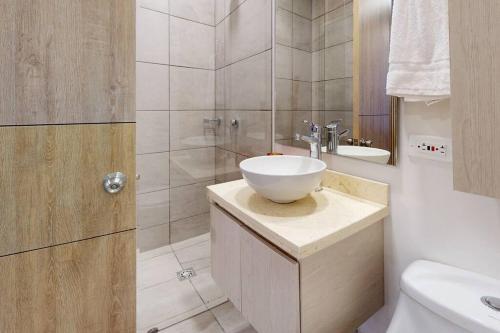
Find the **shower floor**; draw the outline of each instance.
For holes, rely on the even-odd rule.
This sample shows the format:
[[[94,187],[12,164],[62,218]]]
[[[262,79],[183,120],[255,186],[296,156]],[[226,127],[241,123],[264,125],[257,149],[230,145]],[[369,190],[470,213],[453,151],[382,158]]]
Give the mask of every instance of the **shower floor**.
[[[210,238],[208,233],[184,241],[149,251],[138,253],[137,264],[137,333],[146,333],[151,329],[156,327],[163,333],[172,333],[176,332],[189,333],[257,333],[254,329],[244,320],[215,284],[210,275]],[[188,274],[193,270],[195,275],[190,277],[186,274],[181,274],[186,269]]]

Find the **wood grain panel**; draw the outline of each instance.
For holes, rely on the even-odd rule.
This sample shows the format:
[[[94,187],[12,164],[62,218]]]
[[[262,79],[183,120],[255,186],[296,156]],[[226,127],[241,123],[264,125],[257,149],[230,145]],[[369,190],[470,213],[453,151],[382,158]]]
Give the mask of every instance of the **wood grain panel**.
[[[500,25],[498,24],[500,15],[500,2],[493,0],[474,1],[460,0],[449,1],[450,33],[451,80],[451,107],[452,113],[454,186],[456,190],[500,198],[500,48]]]
[[[134,121],[135,117],[135,0],[5,0],[0,3],[0,93],[0,125],[118,122]]]
[[[393,151],[392,144],[392,126],[391,115],[379,115],[375,116],[359,116],[360,130],[360,138],[363,138],[367,140],[372,140],[373,144],[372,146],[378,148],[384,149],[389,151]]]
[[[353,78],[353,85],[359,89],[359,112],[354,111],[355,114],[364,115],[386,115],[391,113],[390,98],[385,91],[388,68],[389,47],[390,37],[390,27],[392,8],[392,0],[379,1],[365,0],[356,0],[357,17],[359,26],[354,30],[359,31],[359,41],[354,42],[356,46],[354,58],[360,63],[353,66],[359,66],[359,72],[356,68],[354,72],[359,74],[359,78]],[[354,92],[354,97],[358,94]]]
[[[240,252],[240,224],[230,217],[230,216],[215,205],[211,205],[211,228],[210,232],[211,242],[211,270],[213,279],[231,301],[236,308],[241,312],[241,295]]]
[[[135,124],[100,124],[95,125],[24,126],[0,128],[0,200],[2,204],[0,211],[0,255],[8,254],[96,236],[108,233],[135,228]],[[102,185],[104,174],[120,170],[128,176],[128,183],[122,192],[112,195],[105,192]]]
[[[112,332],[121,333],[135,332],[135,230],[121,233],[0,258],[0,332],[98,333]]]
[[[275,248],[245,228],[240,228],[241,234],[241,268],[242,314],[259,333],[300,333],[300,319],[299,278],[299,264],[273,249]]]
[[[348,333],[355,332],[358,327],[384,305],[384,262],[383,223],[380,222],[338,243],[302,260],[300,264],[300,274],[301,278],[300,287],[302,333]]]

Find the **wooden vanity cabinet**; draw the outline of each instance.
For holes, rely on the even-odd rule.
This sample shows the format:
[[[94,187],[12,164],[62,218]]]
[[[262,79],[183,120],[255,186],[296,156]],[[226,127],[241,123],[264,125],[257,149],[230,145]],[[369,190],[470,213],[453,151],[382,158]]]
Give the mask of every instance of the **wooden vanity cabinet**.
[[[293,258],[254,232],[217,205],[211,204],[211,242],[212,276],[234,305],[259,333],[337,333],[352,332],[384,305],[383,244],[383,223],[378,222],[339,242],[307,257],[299,259]]]

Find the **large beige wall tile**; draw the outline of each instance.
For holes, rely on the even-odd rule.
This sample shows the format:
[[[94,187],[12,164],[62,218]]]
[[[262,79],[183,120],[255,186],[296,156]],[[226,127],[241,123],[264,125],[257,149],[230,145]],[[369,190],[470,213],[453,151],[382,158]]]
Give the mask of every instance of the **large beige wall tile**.
[[[329,80],[333,79],[344,78],[346,73],[345,66],[346,65],[345,60],[345,44],[338,44],[340,45],[333,46],[325,49],[325,80]]]
[[[272,106],[271,93],[272,93],[271,70],[271,50],[265,52],[236,63],[226,69],[225,91],[226,99],[226,109],[232,109],[263,110],[270,110]]]
[[[312,0],[293,0],[292,3],[292,9],[293,13],[297,14],[306,18],[311,19],[312,15]]]
[[[170,237],[171,243],[175,243],[206,233],[210,231],[210,215],[207,213],[198,215],[175,221],[170,224]]]
[[[218,25],[225,17],[225,0],[215,0],[215,24]]]
[[[170,21],[171,65],[209,69],[215,69],[215,46],[214,42],[215,34],[215,28],[210,26],[171,16]]]
[[[344,0],[326,0],[325,6],[326,12],[329,12],[335,9],[343,6],[344,4]]]
[[[160,153],[137,155],[137,173],[141,176],[137,184],[137,193],[143,193],[166,189],[169,185],[169,152]]]
[[[292,42],[292,47],[306,51],[312,52],[312,24],[311,20],[302,17],[294,14],[292,18],[293,31]]]
[[[218,24],[215,29],[215,65],[216,69],[220,69],[226,65],[225,58],[225,24]]]
[[[196,69],[179,67],[171,67],[170,95],[171,97],[171,110],[213,110],[215,103],[215,72],[211,70]]]
[[[277,0],[277,8],[280,8],[285,9],[289,11],[292,11],[293,5],[292,0]]]
[[[169,16],[163,13],[156,11],[139,7],[136,14],[136,59],[139,61],[163,64],[169,64]]]
[[[352,41],[345,43],[345,76],[348,77],[352,77],[353,75],[353,43]]]
[[[272,40],[271,36],[272,34],[271,27],[272,19],[271,0],[253,0],[246,1],[240,6],[224,21],[225,25],[225,60],[226,64],[230,64],[269,49],[271,48]]]
[[[318,51],[312,53],[312,80],[313,82],[326,80],[325,79],[325,49]]]
[[[169,190],[161,190],[137,195],[137,226],[142,229],[162,224],[169,223]]]
[[[325,14],[325,0],[312,0],[312,19],[314,19],[320,16]]]
[[[170,244],[170,230],[169,223],[165,223],[167,224],[163,224],[147,228],[137,230],[137,246],[140,252],[151,250],[157,248]]]
[[[284,79],[276,79],[276,110],[292,110],[292,80]]]
[[[312,53],[307,51],[297,50],[299,49],[293,49],[293,80],[307,81],[310,82],[312,81]]]
[[[283,45],[288,46],[292,46],[292,13],[286,10],[278,8],[276,12],[276,42]]]
[[[268,153],[271,149],[271,111],[226,111],[225,132],[225,147],[229,147],[229,150],[246,156],[261,155]],[[232,127],[227,119],[236,119],[239,123],[239,127],[237,128]]]
[[[171,124],[170,141],[172,151],[184,149],[189,149],[207,147],[215,145],[215,128],[212,126],[217,126],[216,124],[204,123],[205,118],[209,120],[215,119],[215,110],[199,111],[171,111],[170,116]]]
[[[292,130],[292,111],[281,111],[277,110],[275,116],[275,136],[276,140],[280,140],[293,139],[295,134]]]
[[[137,62],[136,64],[137,74],[136,82],[137,88],[136,87],[137,99],[136,106],[137,110],[169,110],[169,66]]]
[[[276,78],[292,79],[292,48],[278,44],[276,46]]]
[[[213,26],[216,23],[214,22],[215,16],[215,0],[170,0],[170,11],[172,15]]]
[[[242,175],[239,167],[239,163],[245,159],[246,157],[224,149],[216,148],[216,154],[215,158],[216,168],[216,183],[226,182],[234,180],[241,179]]]
[[[136,115],[136,119],[137,123],[136,128],[137,133],[136,136],[136,153],[140,154],[162,152],[169,151],[169,111],[139,111]]]
[[[312,82],[292,81],[292,110],[311,110],[312,104]]]
[[[312,110],[316,110],[320,111],[325,109],[325,82],[323,81],[321,82],[313,82],[312,85]]]
[[[325,47],[328,47],[342,43],[346,41],[346,25],[344,12],[344,7],[340,7],[330,12],[325,15]],[[351,28],[352,31],[352,25]]]
[[[227,68],[222,68],[215,71],[215,107],[217,110],[221,110],[226,108],[226,103],[225,99],[226,99],[225,91],[226,87],[225,86],[226,72]]]
[[[324,15],[317,18],[312,21],[312,51],[317,51],[322,49],[325,48],[325,17]]]
[[[200,215],[209,211],[209,205],[206,194],[206,186],[212,185],[216,182],[212,181],[191,185],[173,188],[171,189],[170,196],[170,218],[171,222],[186,218],[193,216]]]
[[[325,81],[325,110],[343,110],[347,108],[346,95],[346,79],[337,79],[333,80]]]
[[[172,151],[170,154],[170,185],[174,187],[207,181],[215,178],[215,147],[208,147],[206,148],[192,149],[176,151]]]
[[[146,8],[164,13],[169,13],[169,0],[136,0],[137,2],[138,7]]]

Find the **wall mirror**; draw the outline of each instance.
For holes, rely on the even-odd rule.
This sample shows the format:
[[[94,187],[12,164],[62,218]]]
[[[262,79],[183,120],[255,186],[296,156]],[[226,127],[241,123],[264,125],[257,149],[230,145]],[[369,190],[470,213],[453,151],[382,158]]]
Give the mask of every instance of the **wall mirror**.
[[[275,144],[309,149],[309,144],[299,138],[310,133],[310,122],[321,125],[323,152],[361,159],[378,163],[395,165],[397,146],[397,121],[398,99],[386,95],[385,90],[388,61],[392,0],[277,0],[275,8],[275,64],[274,68],[275,88]]]

